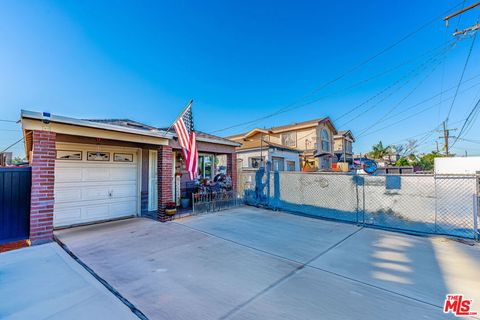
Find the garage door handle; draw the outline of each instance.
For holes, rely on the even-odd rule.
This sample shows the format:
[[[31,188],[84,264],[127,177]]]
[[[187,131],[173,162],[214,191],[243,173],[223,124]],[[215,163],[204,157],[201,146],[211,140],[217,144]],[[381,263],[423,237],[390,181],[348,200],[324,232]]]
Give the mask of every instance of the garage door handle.
[[[109,191],[109,197],[112,197],[113,193],[113,191]]]

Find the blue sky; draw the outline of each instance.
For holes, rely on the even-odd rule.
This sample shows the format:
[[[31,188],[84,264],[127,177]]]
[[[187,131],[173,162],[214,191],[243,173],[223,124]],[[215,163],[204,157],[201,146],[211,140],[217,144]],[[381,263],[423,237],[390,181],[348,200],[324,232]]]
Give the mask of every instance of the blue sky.
[[[440,133],[430,132],[445,119],[451,100],[441,101],[454,95],[452,90],[420,106],[415,104],[457,84],[473,39],[464,39],[446,53],[441,45],[450,39],[458,19],[453,19],[448,30],[440,18],[404,42],[338,81],[310,96],[306,101],[319,100],[307,105],[295,104],[289,111],[254,123],[216,132],[221,129],[263,117],[289,105],[420,27],[462,1],[305,1],[15,1],[3,0],[0,4],[0,119],[17,120],[21,108],[80,118],[128,118],[159,126],[168,126],[190,99],[194,99],[193,110],[197,129],[222,135],[229,135],[248,130],[255,126],[266,127],[327,116],[335,120],[349,110],[358,109],[334,123],[338,129],[350,129],[358,137],[355,152],[365,152],[380,139],[386,144],[400,143],[412,136],[422,141],[419,151],[431,151]],[[462,121],[480,96],[480,76],[463,84],[452,110],[449,122],[451,127],[461,127]],[[0,122],[0,149],[21,138],[19,124]],[[476,41],[463,79],[467,80],[480,74],[480,39]],[[459,139],[453,152],[480,155],[480,144]],[[473,25],[480,12],[478,8],[461,17],[459,28]],[[464,138],[480,142],[480,121],[477,121]],[[390,72],[357,86],[352,85],[393,68]],[[23,144],[11,148],[17,155],[23,155]],[[362,130],[376,124],[362,135]]]

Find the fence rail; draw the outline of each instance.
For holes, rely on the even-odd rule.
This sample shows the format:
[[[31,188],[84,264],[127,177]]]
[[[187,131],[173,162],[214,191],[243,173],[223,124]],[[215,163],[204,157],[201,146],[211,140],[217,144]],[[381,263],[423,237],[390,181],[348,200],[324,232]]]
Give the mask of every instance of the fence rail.
[[[238,176],[238,191],[243,197],[245,204],[266,206],[272,209],[303,213],[308,215],[357,223],[363,225],[433,234],[439,234],[478,239],[478,220],[480,179],[478,175],[435,175],[431,174],[417,175],[380,175],[376,176],[333,173],[270,172],[261,169],[256,171],[242,171]]]
[[[196,193],[192,194],[193,203],[192,208],[193,214],[197,214],[211,212],[219,211],[238,206],[243,204],[242,199],[239,198],[236,191],[221,191],[219,192],[214,192]]]

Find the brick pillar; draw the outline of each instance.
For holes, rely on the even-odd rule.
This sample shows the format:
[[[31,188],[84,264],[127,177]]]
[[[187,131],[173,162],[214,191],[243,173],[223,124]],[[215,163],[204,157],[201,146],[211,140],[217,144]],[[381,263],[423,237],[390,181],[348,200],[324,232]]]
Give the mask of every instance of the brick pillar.
[[[158,146],[157,164],[158,184],[158,212],[157,216],[159,221],[166,221],[167,217],[165,214],[165,207],[167,202],[172,201],[172,147],[168,146]]]
[[[33,149],[31,161],[30,163],[32,175],[31,198],[30,221],[30,239],[33,244],[39,244],[51,241],[53,237],[53,219],[54,197],[54,181],[55,159],[56,155],[55,148],[56,134],[53,132],[36,130],[32,132]]]
[[[232,154],[227,154],[227,176],[228,174],[231,178],[232,180],[232,186],[233,190],[236,190],[237,188],[237,165],[236,154],[234,153],[230,153]]]

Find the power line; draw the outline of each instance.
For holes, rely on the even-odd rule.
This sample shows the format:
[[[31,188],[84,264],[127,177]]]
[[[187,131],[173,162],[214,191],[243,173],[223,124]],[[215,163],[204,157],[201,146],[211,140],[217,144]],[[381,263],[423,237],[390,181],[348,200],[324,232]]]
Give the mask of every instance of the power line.
[[[449,40],[434,48],[426,51],[412,59],[403,62],[390,69],[381,72],[369,78],[357,82],[350,86],[327,95],[316,98],[294,107],[277,112],[277,115],[288,111],[306,106],[323,99],[339,94],[363,84],[367,83],[377,78],[412,62],[423,56],[424,56],[439,49],[444,49],[456,43],[458,39]],[[349,110],[333,120],[336,121],[359,109],[398,84],[413,74],[413,77],[419,76],[420,72],[414,73],[429,63],[426,62],[434,61],[436,57],[444,53],[442,52],[435,54],[419,65],[415,67],[399,79],[376,94],[358,105]],[[374,107],[394,94],[392,93],[376,104]],[[265,118],[250,121],[251,124],[258,122]],[[400,88],[407,84],[411,79],[403,85]],[[371,106],[367,111],[373,108]],[[420,71],[423,71],[425,68]],[[346,123],[352,122],[350,121]]]
[[[446,118],[446,122],[448,122],[452,109],[455,103],[457,94],[464,76],[470,57],[474,46],[477,34],[478,33],[475,33],[468,53],[467,58],[463,67],[462,73],[455,93],[454,99],[453,99],[451,104]]]
[[[468,123],[470,121],[476,117],[476,115],[480,109],[480,100],[479,98],[477,102],[474,106],[468,115],[463,124],[461,128],[459,133],[452,144],[453,147],[455,144],[462,135],[466,129],[467,126],[471,124],[473,124],[473,122]]]
[[[441,54],[441,53],[435,55],[431,57],[425,62],[421,64],[413,69],[408,73],[396,81],[379,92],[377,94],[358,105],[345,112],[338,117],[333,120],[337,121],[357,110],[385,92],[387,91],[399,83],[413,73],[420,67],[426,65],[428,61],[432,61],[436,57]],[[447,41],[447,42],[436,48],[434,50],[445,47],[450,44],[451,41]],[[417,59],[412,59],[415,60]],[[344,125],[346,124],[341,124]]]
[[[12,144],[10,145],[2,151],[0,153],[6,152],[6,151],[20,142],[25,138],[23,136],[22,138],[18,140]]]
[[[447,98],[424,109],[399,120],[391,123],[385,126],[366,134],[361,132],[358,138],[367,136],[392,127],[400,123],[416,116],[437,106],[442,104],[444,101],[448,101],[454,97],[452,96]],[[403,113],[429,101],[441,94],[436,94],[435,96],[431,97],[420,102],[396,114],[386,118],[384,120],[392,119]],[[476,87],[477,87],[480,83],[476,83],[470,87],[460,92],[463,93]],[[451,90],[451,89],[444,91],[445,92]]]
[[[296,109],[307,106],[325,98],[331,97],[369,82],[375,79],[391,72],[418,59],[419,58],[424,56],[439,49],[444,49],[453,43],[458,41],[456,38],[445,42],[434,48],[426,51],[416,57],[403,62],[389,69],[376,74],[369,78],[361,80],[347,87],[329,94],[307,101],[303,103],[287,109],[280,110],[273,114],[247,122],[249,126],[252,125],[271,116],[277,115]],[[333,119],[336,121],[354,111],[390,89],[402,81],[420,68],[419,67],[428,64],[424,62],[399,79],[392,84],[375,95],[349,111],[343,114],[339,118]],[[428,61],[432,60],[444,52],[440,52],[433,55],[426,60]],[[236,126],[242,126],[244,123]]]
[[[436,56],[430,58],[426,61],[418,66],[402,77],[373,96],[356,106],[352,108],[348,111],[339,117],[344,117],[345,115],[350,114],[354,111],[359,109],[368,104],[368,103],[399,84],[406,79],[406,82],[402,84],[398,87],[396,91],[391,92],[371,106],[366,109],[356,116],[338,126],[344,126],[352,122],[357,119],[363,115],[367,115],[369,111],[373,110],[375,108],[394,94],[404,87],[428,68],[430,62],[434,62],[436,57]],[[338,121],[339,118],[337,118],[333,121]]]
[[[440,105],[444,102],[449,100],[453,98],[453,94],[450,98],[443,99],[443,94],[454,89],[456,87],[454,86],[448,89],[444,90],[441,91],[441,92],[427,98],[418,103],[417,103],[406,108],[401,111],[386,118],[383,120],[388,120],[406,112],[425,103],[434,99],[439,96],[441,96],[441,101],[437,104],[435,105]],[[477,83],[463,90],[459,93],[459,94],[463,93],[474,88],[480,84],[480,83]],[[465,83],[470,81],[476,78],[480,77],[480,74],[479,74],[461,83]]]
[[[480,140],[475,140],[460,138],[457,139],[462,141],[471,143],[476,144],[480,144]]]
[[[389,51],[435,22],[446,13],[458,7],[461,4],[459,3],[445,11],[441,14],[428,21],[415,30],[409,33],[398,40],[392,44],[381,50],[369,58],[358,64],[349,69],[335,78],[321,85],[306,95],[282,108],[276,112],[270,114],[253,120],[248,121],[235,125],[212,131],[210,133],[215,133],[224,131],[246,125],[254,123],[262,120],[267,119],[276,115],[283,112],[284,109],[289,108],[301,102],[314,95],[325,88],[336,82],[340,80],[349,74],[359,69],[370,62]]]
[[[0,118],[0,122],[6,122],[13,123],[17,123],[18,121],[13,120],[1,119]]]
[[[445,58],[447,52],[445,52],[445,54],[442,58],[442,59],[438,64],[433,66],[433,67],[421,81],[411,90],[396,104],[385,113],[381,118],[376,121],[371,125],[361,131],[360,134],[361,135],[369,131],[369,130],[377,125],[385,119],[390,114],[394,111],[420,87],[432,74]]]
[[[456,29],[457,31],[460,24],[462,16],[463,15],[459,15],[456,26],[455,30]],[[464,10],[465,6],[465,4],[466,0],[464,0],[462,4],[462,10]]]
[[[396,142],[391,143],[391,145],[397,145],[402,142],[410,140],[419,136],[424,136],[418,140],[417,141],[416,147],[422,146],[428,142],[427,140],[431,137],[434,132],[438,131],[438,128],[442,125],[437,125],[433,129],[416,134],[417,135],[410,136],[401,140],[397,140]],[[459,123],[463,121],[464,119],[451,123],[454,124]]]

